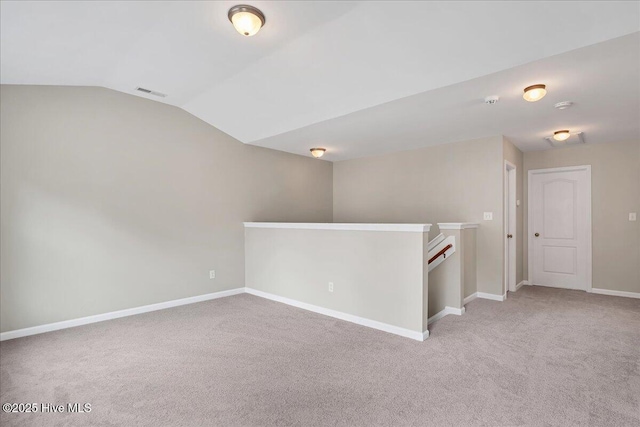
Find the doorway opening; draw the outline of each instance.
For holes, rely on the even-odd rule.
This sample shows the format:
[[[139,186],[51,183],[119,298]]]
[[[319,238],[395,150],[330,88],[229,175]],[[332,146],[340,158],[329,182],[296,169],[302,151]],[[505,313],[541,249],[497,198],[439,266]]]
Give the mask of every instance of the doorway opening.
[[[504,180],[504,259],[505,272],[504,273],[504,296],[506,300],[508,290],[515,293],[516,289],[516,247],[517,241],[516,226],[516,211],[517,207],[516,192],[516,166],[505,159]]]

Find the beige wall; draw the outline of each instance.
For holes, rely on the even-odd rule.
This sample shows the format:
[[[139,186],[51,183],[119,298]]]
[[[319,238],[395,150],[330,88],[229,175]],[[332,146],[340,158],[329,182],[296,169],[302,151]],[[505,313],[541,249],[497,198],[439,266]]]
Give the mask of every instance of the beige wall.
[[[504,144],[502,136],[481,139],[442,145],[421,149],[334,163],[334,221],[339,222],[404,222],[423,223],[454,222],[475,222],[481,224],[477,231],[477,291],[502,295],[503,278],[503,192]],[[493,221],[483,221],[483,212],[493,212]],[[431,235],[436,235],[438,231],[432,228]]]
[[[516,166],[516,199],[520,201],[520,206],[516,206],[516,232],[514,237],[516,238],[516,284],[526,280],[523,269],[523,262],[524,248],[523,244],[524,234],[524,205],[523,198],[524,194],[523,165],[523,153],[506,138],[503,138],[503,151],[504,159],[508,161]],[[504,218],[505,223],[508,219]]]
[[[11,330],[244,286],[244,221],[332,221],[332,167],[331,163],[242,144],[178,108],[104,89],[83,87],[1,86],[1,112],[1,331]],[[209,280],[209,270],[216,270],[217,278]]]
[[[462,233],[463,238],[462,243],[464,246],[464,253],[465,257],[464,262],[464,283],[463,290],[464,288],[463,299],[477,292],[477,256],[476,229],[464,229]]]
[[[254,289],[301,302],[361,317],[421,333],[426,329],[426,313],[423,317],[428,300],[424,292],[427,286],[428,276],[424,261],[428,233],[388,231],[351,231],[257,228],[246,228],[246,286]],[[328,292],[328,282],[334,283],[334,292]]]
[[[528,152],[524,153],[525,201],[527,200],[526,189],[527,170],[582,165],[591,165],[592,175],[592,200],[593,288],[634,292],[640,292],[640,221],[632,222],[628,221],[628,213],[633,212],[640,213],[640,141],[604,144],[589,144],[544,151]],[[527,231],[524,236],[524,276],[528,277]],[[525,205],[525,231],[527,226]]]

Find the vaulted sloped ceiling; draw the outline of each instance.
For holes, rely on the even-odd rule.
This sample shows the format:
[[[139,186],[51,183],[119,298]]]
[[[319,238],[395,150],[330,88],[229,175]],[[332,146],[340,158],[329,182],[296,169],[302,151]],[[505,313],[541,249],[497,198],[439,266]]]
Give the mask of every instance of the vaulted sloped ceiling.
[[[333,160],[448,141],[441,128],[433,134],[428,126],[403,125],[376,107],[389,104],[398,118],[422,106],[411,101],[411,97],[422,94],[430,99],[429,112],[445,111],[452,102],[471,105],[498,90],[505,101],[520,93],[523,85],[544,82],[550,85],[549,95],[571,85],[566,73],[578,75],[591,64],[590,74],[603,73],[601,92],[615,83],[616,72],[605,63],[608,54],[617,54],[612,63],[626,67],[615,84],[637,77],[638,68],[638,36],[621,37],[640,31],[640,3],[631,2],[250,2],[264,12],[268,21],[262,31],[250,39],[238,35],[226,18],[227,10],[237,2],[1,2],[1,83],[6,84],[97,85],[179,106],[241,141],[302,154],[314,143],[333,147]],[[524,149],[539,149],[545,145],[540,136],[549,130],[520,125],[502,130],[501,124],[484,129],[472,120],[455,122],[459,137],[481,137],[483,132],[512,133],[513,141]],[[357,122],[377,124],[375,133],[385,138],[368,141],[371,125],[352,125],[344,131],[341,117]],[[592,53],[576,50],[618,38],[613,51],[595,47]],[[167,94],[167,98],[158,98],[133,91],[139,86]],[[495,76],[508,71],[509,86],[500,85]],[[471,81],[481,82],[469,92],[457,93]],[[639,98],[637,92],[624,101],[633,107]]]

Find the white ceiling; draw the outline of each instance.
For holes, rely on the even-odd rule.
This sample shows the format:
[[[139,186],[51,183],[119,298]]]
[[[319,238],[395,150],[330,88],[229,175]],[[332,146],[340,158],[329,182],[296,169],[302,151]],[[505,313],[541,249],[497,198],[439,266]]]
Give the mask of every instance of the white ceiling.
[[[503,134],[524,152],[551,148],[545,137],[552,135],[554,130],[568,129],[574,132],[583,132],[586,143],[621,142],[635,140],[640,144],[640,32],[629,35],[468,81],[414,95],[254,142],[253,144],[306,155],[310,146],[322,146],[327,148],[327,160],[335,161]],[[532,103],[522,99],[523,88],[537,82],[547,83],[548,93],[542,100]],[[571,100],[575,104],[567,110],[555,110],[554,103]],[[500,95],[499,103],[492,105],[484,104],[484,98],[489,95]]]
[[[637,133],[638,83],[638,36],[612,40],[613,46],[570,51],[640,31],[640,2],[249,2],[264,11],[268,22],[260,33],[248,39],[238,35],[226,18],[227,9],[239,2],[0,2],[0,81],[4,84],[98,85],[132,94],[137,85],[168,94],[166,98],[138,95],[179,106],[241,141],[303,154],[314,144],[330,147],[329,161],[501,133],[507,136],[523,149],[545,148],[541,136],[562,125],[580,127],[590,141],[609,134],[603,130],[629,128]],[[540,82],[549,84],[549,96],[537,103],[516,102],[524,85]],[[575,108],[562,112],[552,111],[551,100],[576,100]],[[503,99],[491,108],[477,101],[494,92]],[[585,95],[578,85],[587,82],[596,85],[597,99]],[[625,122],[630,106],[636,108],[635,125]]]

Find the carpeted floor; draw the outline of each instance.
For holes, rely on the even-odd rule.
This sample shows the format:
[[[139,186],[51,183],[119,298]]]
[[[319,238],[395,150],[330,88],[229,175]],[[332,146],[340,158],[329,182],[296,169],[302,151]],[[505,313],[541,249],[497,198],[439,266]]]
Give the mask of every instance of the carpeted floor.
[[[640,426],[640,300],[545,288],[524,287],[503,303],[479,299],[470,303],[464,316],[448,316],[431,326],[431,337],[422,343],[323,316],[246,294],[0,343],[0,403],[91,403],[91,413],[0,414],[1,426],[103,425],[108,426],[211,426],[326,425],[353,426],[517,426]]]

